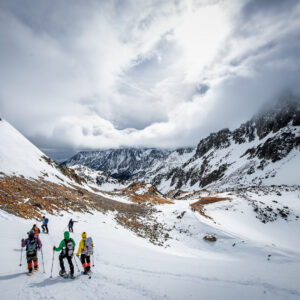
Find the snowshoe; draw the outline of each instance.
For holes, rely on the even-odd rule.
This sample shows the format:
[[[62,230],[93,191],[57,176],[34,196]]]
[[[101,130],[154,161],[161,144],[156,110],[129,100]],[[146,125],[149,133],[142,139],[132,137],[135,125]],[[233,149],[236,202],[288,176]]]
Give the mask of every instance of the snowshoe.
[[[90,280],[91,278],[92,273],[90,269],[87,273],[87,274],[89,278]]]
[[[74,274],[69,274],[69,278],[71,279],[75,279],[75,278]]]
[[[59,274],[61,277],[66,277],[64,276],[69,275],[64,271],[66,270],[61,270],[60,269]]]
[[[28,276],[32,276],[33,274],[33,272],[27,272],[26,275]]]
[[[88,275],[89,279],[91,279],[91,276],[92,272],[90,271],[81,271],[81,275]]]

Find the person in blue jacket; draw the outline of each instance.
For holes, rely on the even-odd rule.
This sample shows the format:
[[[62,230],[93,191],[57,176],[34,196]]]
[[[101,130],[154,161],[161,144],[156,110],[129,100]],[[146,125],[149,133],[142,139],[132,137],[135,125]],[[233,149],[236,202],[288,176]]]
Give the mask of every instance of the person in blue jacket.
[[[43,232],[48,233],[49,233],[48,226],[47,227],[48,223],[48,220],[49,222],[48,217],[47,219],[44,215],[43,218],[43,223],[41,227],[42,227]]]

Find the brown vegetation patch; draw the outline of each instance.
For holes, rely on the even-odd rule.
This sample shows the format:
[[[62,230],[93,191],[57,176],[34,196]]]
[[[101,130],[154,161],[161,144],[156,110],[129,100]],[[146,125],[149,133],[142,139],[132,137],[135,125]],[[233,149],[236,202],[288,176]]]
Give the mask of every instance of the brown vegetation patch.
[[[134,183],[121,190],[122,193],[129,196],[130,201],[137,203],[144,204],[142,203],[163,204],[173,204],[173,202],[165,198],[164,198],[163,194],[158,191],[154,186],[149,186],[149,184],[138,183]],[[142,195],[138,192],[143,191]]]
[[[227,197],[201,197],[198,201],[190,205],[193,210],[197,211],[203,216],[212,220],[213,220],[211,217],[205,214],[205,210],[204,206],[208,204],[210,204],[222,201],[231,200],[231,198]]]

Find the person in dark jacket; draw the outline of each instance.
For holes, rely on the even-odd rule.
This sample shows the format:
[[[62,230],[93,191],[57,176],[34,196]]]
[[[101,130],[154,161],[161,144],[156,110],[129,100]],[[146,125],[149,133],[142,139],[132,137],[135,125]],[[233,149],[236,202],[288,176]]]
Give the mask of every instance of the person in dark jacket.
[[[59,273],[60,276],[66,276],[66,273],[63,259],[66,258],[69,264],[70,270],[70,274],[71,278],[74,278],[74,268],[72,260],[73,255],[75,247],[75,242],[71,237],[70,239],[70,234],[67,230],[65,233],[64,231],[64,238],[57,249],[54,245],[53,250],[56,251],[61,251],[60,255],[59,256],[59,260],[61,269]]]
[[[22,239],[22,247],[26,247],[26,254],[28,266],[28,273],[27,273],[30,277],[33,273],[33,265],[34,267],[34,271],[38,272],[39,270],[37,252],[37,250],[41,248],[42,244],[39,238],[35,236],[35,233],[32,229],[28,234],[28,238],[26,239]]]
[[[71,218],[68,224],[69,232],[74,232],[73,229],[73,224],[78,221],[71,220],[73,219]]]
[[[47,225],[49,220],[44,215],[43,217],[43,223],[41,227],[42,227],[43,232],[49,233],[48,226]]]

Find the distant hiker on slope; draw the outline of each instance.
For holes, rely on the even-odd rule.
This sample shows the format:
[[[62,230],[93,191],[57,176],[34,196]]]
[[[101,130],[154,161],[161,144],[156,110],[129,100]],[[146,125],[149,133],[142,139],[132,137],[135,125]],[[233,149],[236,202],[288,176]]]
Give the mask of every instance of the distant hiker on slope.
[[[61,251],[59,258],[61,270],[60,269],[59,275],[63,277],[67,275],[65,270],[64,263],[64,258],[67,258],[68,264],[69,262],[70,272],[70,277],[74,279],[74,268],[72,260],[73,255],[75,246],[75,241],[71,238],[70,239],[70,234],[68,231],[64,232],[64,238],[57,249],[54,245],[53,250],[58,251],[56,252]]]
[[[87,236],[86,232],[83,232],[82,235],[82,239],[80,242],[78,250],[76,256],[78,257],[80,253],[81,255],[80,259],[84,269],[84,273],[82,273],[86,275],[89,274],[90,270],[91,263],[90,256],[94,254],[93,253],[94,244],[91,237],[87,237]]]
[[[34,265],[34,271],[38,272],[39,270],[37,252],[37,250],[41,248],[42,244],[39,238],[35,237],[35,233],[34,231],[30,231],[27,239],[22,239],[22,247],[26,247],[27,259],[28,267],[28,271],[27,275],[31,276],[33,273],[33,263]]]
[[[78,221],[73,221],[72,218],[71,218],[68,224],[69,231],[72,232],[73,232],[73,224]]]
[[[34,232],[34,236],[37,237],[39,236],[40,230],[36,225],[35,223],[32,228],[32,229]]]
[[[49,233],[47,223],[48,225],[48,220],[49,222],[48,217],[47,219],[44,215],[43,218],[43,223],[41,227],[42,227],[43,232]]]

